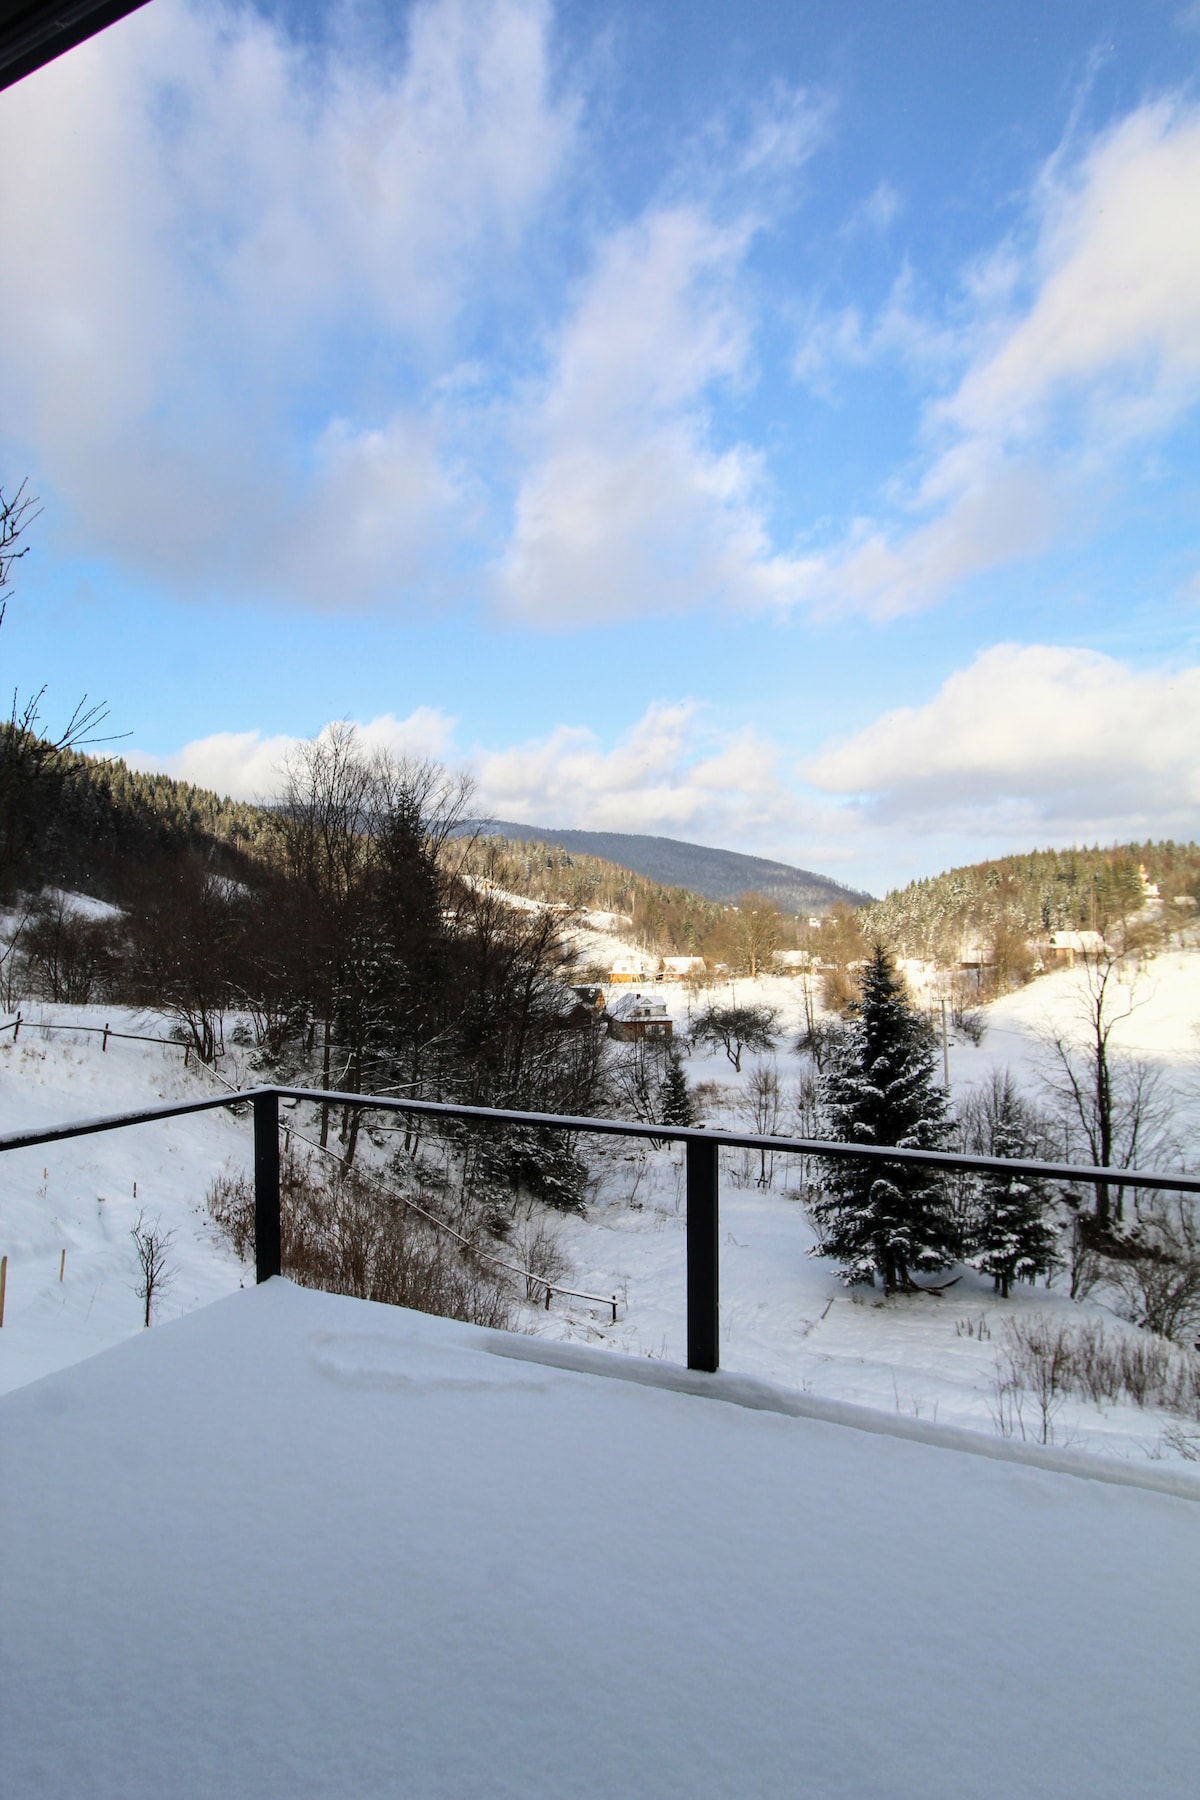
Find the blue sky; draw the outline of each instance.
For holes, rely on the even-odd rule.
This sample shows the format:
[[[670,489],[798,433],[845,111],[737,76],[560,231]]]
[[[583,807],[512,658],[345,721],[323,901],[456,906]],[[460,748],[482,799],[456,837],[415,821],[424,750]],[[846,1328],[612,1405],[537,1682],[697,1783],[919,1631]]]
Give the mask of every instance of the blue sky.
[[[105,700],[128,757],[246,795],[266,795],[288,743],[347,717],[373,742],[471,767],[490,812],[552,825],[654,831],[776,855],[877,890],[954,862],[1051,842],[1195,834],[1200,803],[1200,6],[1041,0],[1036,4],[545,4],[532,0],[263,8],[158,0],[0,98],[4,280],[0,288],[0,481],[29,477],[43,504],[0,642],[7,682],[47,689],[50,724],[84,691]]]

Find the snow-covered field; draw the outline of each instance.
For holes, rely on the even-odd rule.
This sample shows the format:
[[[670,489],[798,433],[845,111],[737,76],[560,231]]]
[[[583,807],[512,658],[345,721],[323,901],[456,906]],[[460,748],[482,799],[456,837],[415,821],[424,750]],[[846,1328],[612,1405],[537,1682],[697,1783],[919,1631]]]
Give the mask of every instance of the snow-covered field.
[[[787,1194],[788,1170],[781,1159],[768,1189],[758,1187],[758,1158],[729,1150],[722,1162],[721,1364],[802,1394],[866,1404],[895,1416],[996,1432],[994,1369],[1003,1318],[1036,1311],[1103,1318],[1112,1332],[1128,1329],[1100,1306],[1074,1306],[1061,1288],[1022,1288],[1006,1303],[993,1296],[990,1282],[967,1271],[946,1292],[883,1302],[878,1294],[845,1291],[830,1266],[810,1255],[813,1233],[803,1208]],[[173,1231],[173,1278],[156,1315],[166,1321],[253,1280],[213,1231],[203,1208],[207,1185],[223,1167],[250,1165],[250,1122],[217,1112],[5,1156],[0,1164],[0,1252],[9,1256],[6,1316],[0,1336],[0,1392],[138,1333],[141,1313],[130,1228],[140,1212]],[[568,1298],[524,1310],[523,1330],[678,1363],[685,1359],[683,1174],[679,1154],[606,1139],[596,1151],[596,1188],[586,1217],[556,1224],[570,1266],[565,1284],[618,1298],[618,1321],[604,1308]],[[37,1030],[39,1016],[166,1037],[165,1022],[148,1015],[27,1005],[18,1043],[0,1035],[0,1131],[97,1115],[216,1089],[212,1074],[184,1066],[181,1049],[112,1039]],[[1200,1095],[1196,1027],[1200,1017],[1200,955],[1174,953],[1151,964],[1143,1005],[1116,1036],[1160,1063],[1175,1092],[1181,1160],[1195,1166],[1200,1138]],[[955,1093],[1006,1065],[1034,1095],[1046,1053],[1038,1034],[1047,1023],[1070,1027],[1078,995],[1079,973],[1062,970],[991,1006],[983,1045],[950,1043],[950,1075]],[[1055,1442],[1135,1460],[1175,1460],[1182,1454],[1177,1421],[1152,1409],[1066,1400],[1052,1422]],[[790,1097],[801,1063],[791,1047],[802,1018],[802,993],[795,978],[735,983],[735,998],[777,1006],[784,1031],[777,1057],[785,1100],[777,1130],[796,1130]],[[738,1076],[720,1051],[691,1057],[686,1068],[710,1122],[751,1127],[744,1093],[753,1057]],[[681,1033],[693,1003],[684,987],[661,984],[645,991],[667,1003]],[[226,1081],[241,1076],[235,1051],[222,1066]]]
[[[223,1300],[0,1400],[5,1479],[0,1484],[0,1791],[25,1800],[340,1800],[577,1798],[615,1789],[648,1800],[1024,1799],[1174,1800],[1194,1790],[1200,1740],[1194,1689],[1199,1592],[1196,1479],[1142,1466],[1148,1492],[1115,1465],[1086,1479],[1052,1471],[1056,1457],[962,1454],[876,1414],[840,1423],[778,1411],[728,1376],[686,1378],[687,1392],[654,1364],[606,1355],[607,1379],[577,1367],[587,1353],[274,1283]]]

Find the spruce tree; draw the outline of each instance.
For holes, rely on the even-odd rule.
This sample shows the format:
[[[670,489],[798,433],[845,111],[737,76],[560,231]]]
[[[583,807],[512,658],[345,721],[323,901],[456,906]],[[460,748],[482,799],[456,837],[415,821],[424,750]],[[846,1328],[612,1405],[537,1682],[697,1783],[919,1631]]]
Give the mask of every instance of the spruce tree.
[[[683,1060],[678,1050],[672,1048],[668,1053],[659,1089],[659,1121],[663,1124],[686,1127],[696,1124],[694,1099],[683,1068]]]
[[[844,1142],[937,1150],[946,1146],[950,1128],[945,1095],[936,1080],[937,1052],[929,1024],[911,1008],[885,948],[878,944],[861,977],[861,994],[848,1029],[820,1080],[821,1108],[826,1135]],[[957,1231],[946,1179],[936,1168],[877,1160],[839,1159],[828,1163],[823,1192],[812,1208],[822,1239],[814,1253],[837,1258],[846,1283],[873,1282],[879,1277],[887,1294],[914,1287],[913,1272],[942,1270],[955,1259]]]
[[[979,1196],[971,1233],[971,1253],[967,1259],[972,1266],[993,1277],[996,1290],[1007,1299],[1013,1280],[1034,1281],[1039,1274],[1049,1273],[1058,1263],[1056,1232],[1048,1218],[1049,1204],[1044,1184],[1034,1178],[992,1172],[980,1176]],[[986,1139],[979,1147],[985,1154],[1016,1159],[1030,1156],[1031,1149],[1026,1110],[1008,1072],[996,1076],[986,1100]]]

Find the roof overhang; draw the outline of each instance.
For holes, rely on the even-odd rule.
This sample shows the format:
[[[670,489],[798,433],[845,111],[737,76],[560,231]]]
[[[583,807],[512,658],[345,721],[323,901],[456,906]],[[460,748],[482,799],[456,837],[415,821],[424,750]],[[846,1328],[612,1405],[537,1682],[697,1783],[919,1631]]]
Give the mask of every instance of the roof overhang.
[[[7,87],[145,4],[147,0],[0,0],[0,90]]]

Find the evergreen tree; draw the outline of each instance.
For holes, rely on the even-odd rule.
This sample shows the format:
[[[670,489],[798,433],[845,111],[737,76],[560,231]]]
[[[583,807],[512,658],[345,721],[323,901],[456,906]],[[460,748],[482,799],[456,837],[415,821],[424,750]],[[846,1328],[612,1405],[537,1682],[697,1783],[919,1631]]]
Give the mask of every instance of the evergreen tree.
[[[694,1099],[683,1068],[683,1058],[677,1049],[672,1048],[668,1054],[659,1089],[659,1121],[664,1124],[685,1127],[696,1124]]]
[[[971,1232],[971,1253],[967,1259],[972,1266],[993,1277],[996,1290],[1006,1298],[1015,1279],[1034,1281],[1039,1274],[1049,1273],[1058,1261],[1055,1230],[1048,1218],[1049,1204],[1044,1184],[1034,1178],[1006,1175],[996,1172],[980,1176],[979,1197]],[[995,1076],[990,1094],[986,1094],[985,1137],[976,1147],[984,1154],[1015,1159],[1029,1157],[1031,1149],[1026,1110],[1007,1070]]]
[[[820,1080],[822,1117],[828,1135],[843,1142],[937,1150],[946,1146],[950,1128],[944,1092],[936,1081],[937,1052],[928,1023],[911,1009],[885,948],[878,944],[861,977],[861,997],[854,1007],[851,1022]],[[955,1259],[957,1232],[945,1176],[934,1168],[910,1164],[840,1159],[829,1164],[823,1192],[812,1208],[823,1239],[814,1253],[837,1258],[846,1283],[882,1281],[885,1293],[914,1288],[913,1272],[942,1270]]]

